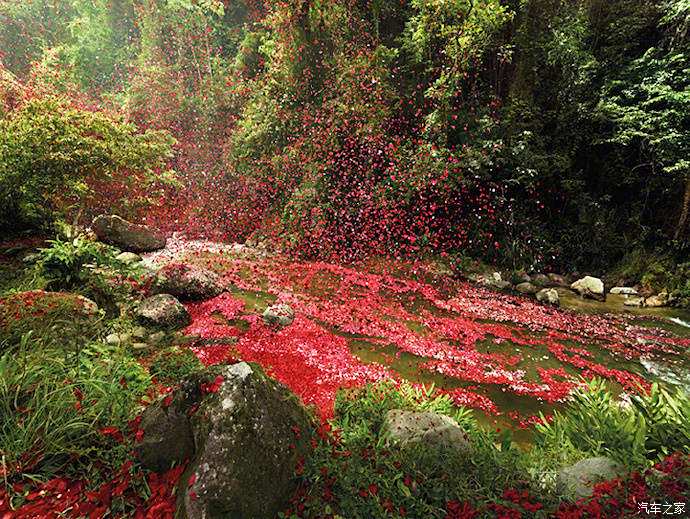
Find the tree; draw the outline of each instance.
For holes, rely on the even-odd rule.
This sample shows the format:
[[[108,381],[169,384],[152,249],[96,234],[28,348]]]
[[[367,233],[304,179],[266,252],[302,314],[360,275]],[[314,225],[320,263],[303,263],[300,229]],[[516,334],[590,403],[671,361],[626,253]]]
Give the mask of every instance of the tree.
[[[614,132],[608,142],[621,146],[635,152],[639,160],[634,169],[646,169],[651,175],[665,174],[684,186],[684,194],[680,212],[673,236],[675,240],[683,240],[686,236],[690,211],[690,135],[690,50],[687,28],[690,23],[690,3],[686,0],[674,0],[666,4],[666,14],[662,21],[667,37],[658,45],[650,48],[639,58],[634,60],[626,67],[621,75],[604,86],[604,94],[599,106],[600,112],[614,124]]]

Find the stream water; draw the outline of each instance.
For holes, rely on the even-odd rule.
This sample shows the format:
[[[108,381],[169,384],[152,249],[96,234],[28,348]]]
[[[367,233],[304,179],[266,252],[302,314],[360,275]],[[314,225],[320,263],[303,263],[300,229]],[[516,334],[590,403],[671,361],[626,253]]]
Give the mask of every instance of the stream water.
[[[433,385],[457,403],[471,408],[486,426],[512,429],[517,441],[529,441],[529,425],[540,413],[549,414],[563,406],[571,390],[587,378],[604,377],[614,394],[637,391],[640,385],[656,382],[671,387],[690,387],[690,313],[671,309],[632,308],[624,306],[624,296],[609,296],[606,302],[584,300],[568,290],[560,290],[562,309],[546,307],[529,298],[494,292],[441,275],[435,275],[400,262],[356,268],[323,263],[294,262],[285,258],[253,256],[236,248],[224,250],[173,251],[177,257],[217,271],[232,286],[231,293],[209,302],[188,305],[195,321],[186,332],[197,340],[194,350],[206,364],[221,361],[228,356],[258,362],[310,404],[314,405],[325,415],[331,414],[336,391],[383,379],[405,380],[413,384]],[[261,322],[260,314],[274,302],[290,304],[298,315],[294,323],[283,330],[270,329]]]

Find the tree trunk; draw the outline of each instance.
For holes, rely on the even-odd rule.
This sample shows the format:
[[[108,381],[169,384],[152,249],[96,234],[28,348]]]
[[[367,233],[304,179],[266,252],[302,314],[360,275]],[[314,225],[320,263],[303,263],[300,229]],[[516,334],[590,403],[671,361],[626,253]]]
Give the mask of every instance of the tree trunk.
[[[682,208],[678,223],[676,229],[674,237],[675,240],[681,240],[685,238],[688,221],[690,214],[690,175],[687,175],[685,182],[685,190]]]

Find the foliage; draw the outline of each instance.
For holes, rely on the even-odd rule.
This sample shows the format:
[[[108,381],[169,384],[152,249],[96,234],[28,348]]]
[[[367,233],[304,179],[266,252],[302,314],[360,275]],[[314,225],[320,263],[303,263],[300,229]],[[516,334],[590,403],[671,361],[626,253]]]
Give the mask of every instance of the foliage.
[[[195,373],[199,372],[203,367],[197,356],[188,348],[173,346],[162,350],[156,353],[149,367],[149,373],[160,383],[168,385],[173,385]]]
[[[74,204],[82,205],[96,182],[120,181],[132,185],[142,183],[139,187],[167,177],[161,177],[162,169],[170,155],[172,139],[167,133],[148,131],[140,135],[134,126],[114,119],[102,112],[94,112],[70,106],[64,99],[32,100],[0,121],[0,226],[5,229],[16,228],[26,222],[36,222],[38,218],[52,218],[57,214],[64,214]]]
[[[648,460],[656,462],[675,452],[690,452],[690,428],[685,417],[690,407],[690,396],[681,389],[671,393],[654,383],[649,393],[630,397],[631,404],[626,406],[615,400],[603,380],[593,379],[585,388],[573,392],[573,399],[564,411],[555,413],[552,422],[545,421],[537,426],[537,460],[545,452],[578,453],[609,456],[632,468],[648,465]]]
[[[135,361],[122,352],[93,343],[80,350],[73,350],[44,343],[39,335],[25,334],[18,343],[5,348],[0,363],[3,375],[0,385],[0,443],[3,447],[3,465],[6,479],[30,474],[34,477],[46,478],[77,464],[88,466],[96,460],[118,466],[128,453],[107,434],[111,427],[124,430],[148,384],[148,376]]]
[[[416,389],[404,384],[397,388],[390,382],[357,390],[340,392],[336,402],[336,415],[329,425],[322,426],[315,453],[305,464],[302,476],[306,484],[295,505],[299,507],[302,516],[317,517],[325,512],[345,517],[383,517],[387,515],[418,517],[452,517],[451,512],[466,506],[467,512],[480,510],[488,503],[497,503],[542,517],[542,505],[533,503],[528,491],[523,494],[525,483],[519,450],[512,447],[509,437],[503,441],[501,449],[495,448],[496,436],[479,429],[469,410],[454,408],[448,396],[434,396],[434,388]],[[385,434],[382,430],[383,418],[388,410],[399,408],[450,414],[469,434],[474,448],[470,454],[447,448],[413,445],[402,448],[387,446]],[[514,502],[503,493],[506,488],[520,489],[521,499]]]
[[[59,238],[48,242],[50,247],[40,249],[37,255],[35,269],[36,278],[50,290],[75,290],[93,299],[98,303],[112,303],[125,300],[144,277],[144,271],[135,265],[131,266],[116,259],[120,251],[115,248],[90,239],[84,235],[80,235],[75,238],[63,240]]]

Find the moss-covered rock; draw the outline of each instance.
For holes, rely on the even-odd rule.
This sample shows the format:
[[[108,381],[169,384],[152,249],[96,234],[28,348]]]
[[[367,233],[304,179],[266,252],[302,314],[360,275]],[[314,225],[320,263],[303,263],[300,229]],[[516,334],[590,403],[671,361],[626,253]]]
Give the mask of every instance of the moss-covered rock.
[[[197,453],[182,480],[194,482],[179,497],[179,516],[190,518],[203,517],[214,518],[273,518],[285,508],[296,487],[295,470],[300,460],[310,453],[311,422],[305,409],[287,388],[265,375],[259,366],[240,363],[224,368],[214,384],[219,384],[216,394],[205,399],[192,420]]]
[[[258,365],[239,363],[231,366],[217,366],[191,376],[183,382],[179,390],[148,408],[142,417],[143,441],[137,446],[137,453],[144,466],[159,471],[191,459],[186,472],[181,479],[183,483],[178,502],[178,516],[184,518],[273,518],[285,508],[296,487],[295,471],[301,459],[309,454],[313,425],[307,412],[298,400],[286,387],[265,375]]]
[[[159,294],[148,298],[140,302],[136,311],[137,319],[145,325],[168,328],[179,328],[187,326],[191,323],[192,319],[184,306],[173,296],[169,294]]]
[[[62,292],[49,292],[41,290],[33,290],[10,295],[0,299],[0,336],[19,336],[31,331],[35,337],[50,337],[67,341],[74,335],[81,336],[84,329],[95,334],[98,330],[96,324],[101,315],[98,306],[92,300],[77,294]]]
[[[220,279],[215,273],[203,268],[183,263],[172,263],[160,269],[156,276],[154,288],[158,292],[171,294],[182,300],[203,300],[210,299],[219,295],[225,290]]]
[[[164,248],[166,244],[166,239],[164,235],[146,226],[132,223],[127,221],[120,217],[115,215],[100,215],[92,222],[92,228],[98,239],[106,243],[134,253],[155,251]]]

